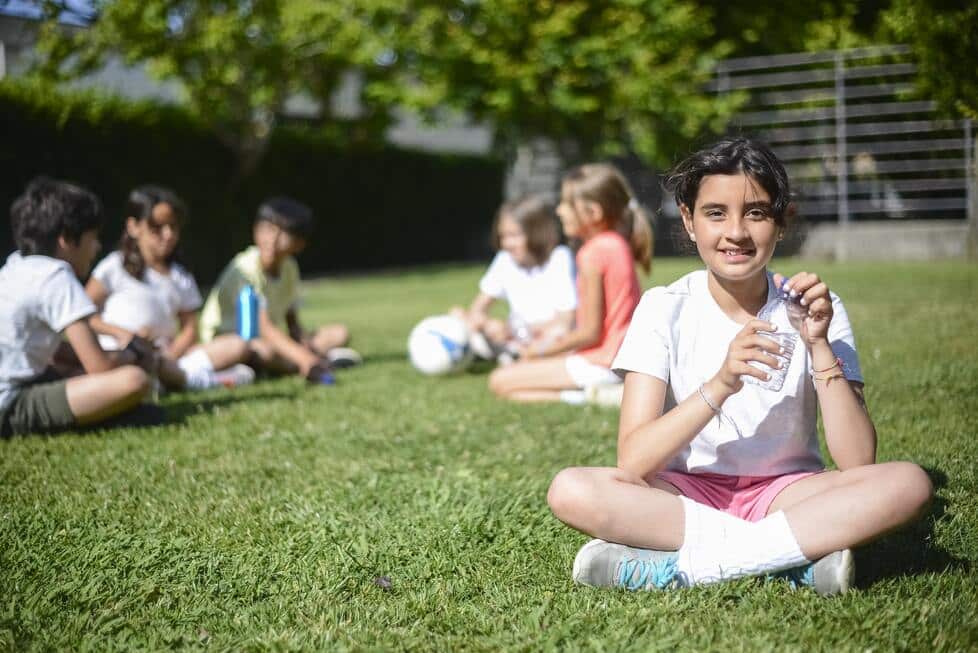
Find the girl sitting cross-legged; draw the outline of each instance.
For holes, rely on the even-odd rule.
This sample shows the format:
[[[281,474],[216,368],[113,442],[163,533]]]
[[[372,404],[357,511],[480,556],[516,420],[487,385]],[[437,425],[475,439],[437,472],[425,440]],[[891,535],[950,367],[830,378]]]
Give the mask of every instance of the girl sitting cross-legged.
[[[619,427],[617,468],[566,468],[553,479],[547,499],[556,517],[595,538],[580,550],[572,567],[574,580],[588,585],[648,589],[699,585],[747,576],[780,573],[825,595],[847,591],[855,574],[850,550],[920,517],[933,496],[928,474],[911,462],[876,463],[876,432],[863,400],[863,381],[850,324],[842,302],[815,273],[803,272],[785,278],[767,269],[789,211],[789,185],[784,167],[766,146],[746,139],[723,141],[689,157],[667,177],[667,187],[674,192],[685,227],[706,267],[669,285],[647,291],[638,307],[613,367],[626,375]],[[816,416],[821,411],[827,447],[838,470],[825,471],[819,452]]]

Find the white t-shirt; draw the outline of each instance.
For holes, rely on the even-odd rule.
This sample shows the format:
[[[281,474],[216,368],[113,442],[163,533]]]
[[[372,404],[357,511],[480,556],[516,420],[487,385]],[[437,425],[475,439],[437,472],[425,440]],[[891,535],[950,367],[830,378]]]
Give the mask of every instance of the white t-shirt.
[[[494,298],[507,300],[510,308],[510,322],[534,325],[543,323],[553,318],[559,312],[572,311],[577,307],[574,261],[570,248],[558,244],[545,264],[531,268],[519,266],[509,253],[503,250],[498,252],[480,282],[479,288],[482,293]]]
[[[122,252],[114,251],[104,258],[94,269],[91,276],[101,283],[109,294],[102,311],[102,319],[106,322],[133,332],[148,328],[150,332],[150,339],[163,342],[171,340],[177,334],[179,313],[195,311],[200,308],[202,301],[199,289],[192,275],[179,264],[172,264],[167,275],[147,267],[142,279],[135,278],[124,269]],[[112,336],[100,335],[99,340],[104,349],[116,349],[117,344]]]
[[[86,294],[69,263],[60,259],[37,255],[24,256],[14,251],[0,270],[0,411],[12,402],[22,385],[29,383],[44,371],[61,341],[60,333],[71,324],[96,312],[96,307]]]
[[[699,434],[667,464],[667,469],[685,472],[753,476],[765,476],[823,469],[816,430],[817,398],[810,374],[811,360],[805,345],[797,342],[782,389],[776,392],[748,383],[722,405],[722,417],[711,419]],[[694,393],[721,368],[731,341],[742,328],[719,308],[708,289],[705,269],[686,275],[669,286],[653,288],[644,293],[612,368],[621,374],[629,370],[660,378],[668,384],[664,412]],[[842,360],[846,379],[863,382],[850,321],[840,298],[831,293],[834,313],[827,336],[834,353]],[[780,331],[789,328],[783,304],[772,316]],[[775,286],[769,273],[769,302],[778,302]]]

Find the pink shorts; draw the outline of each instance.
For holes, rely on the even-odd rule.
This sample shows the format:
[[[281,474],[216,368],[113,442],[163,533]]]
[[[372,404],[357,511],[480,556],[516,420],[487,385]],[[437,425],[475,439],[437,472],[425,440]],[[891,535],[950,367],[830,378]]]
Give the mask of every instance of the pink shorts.
[[[674,471],[662,471],[657,474],[657,478],[670,484],[677,488],[681,494],[695,501],[748,521],[758,521],[766,516],[771,504],[780,492],[794,482],[822,472],[800,472],[774,476],[737,476],[708,473],[691,474]]]

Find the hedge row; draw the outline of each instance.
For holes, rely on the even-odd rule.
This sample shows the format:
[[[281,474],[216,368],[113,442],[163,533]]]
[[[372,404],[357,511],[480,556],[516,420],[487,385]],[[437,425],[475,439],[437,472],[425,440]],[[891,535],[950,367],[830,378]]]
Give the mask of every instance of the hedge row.
[[[317,232],[299,261],[305,274],[486,257],[485,241],[491,219],[501,199],[503,164],[491,158],[427,154],[387,146],[343,148],[325,134],[294,127],[278,128],[256,173],[230,191],[235,163],[231,152],[210,132],[179,108],[127,103],[90,94],[58,94],[40,86],[0,81],[0,208],[5,212],[30,178],[39,174],[73,180],[95,191],[104,201],[107,221],[102,236],[106,249],[113,247],[122,226],[122,206],[129,189],[143,183],[159,183],[175,188],[192,210],[183,238],[183,255],[202,284],[211,283],[229,258],[249,243],[253,212],[264,196],[289,194],[313,206],[317,217]],[[3,220],[0,256],[13,249],[8,220]]]

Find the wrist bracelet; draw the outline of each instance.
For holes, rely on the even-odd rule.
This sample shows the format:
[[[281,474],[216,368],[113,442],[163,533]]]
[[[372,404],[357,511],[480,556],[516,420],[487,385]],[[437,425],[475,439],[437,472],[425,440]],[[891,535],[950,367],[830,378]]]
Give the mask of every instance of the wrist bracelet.
[[[704,390],[704,385],[706,384],[701,384],[698,388],[698,392],[700,396],[703,400],[714,413],[718,415],[721,414],[720,408],[715,405],[708,397]]]
[[[832,369],[836,367],[843,369],[843,362],[840,357],[836,357],[833,363],[828,367],[820,370],[816,369],[812,369],[811,371],[813,375],[815,374],[827,372]]]
[[[822,381],[826,382],[826,386],[832,380],[838,378],[846,378],[842,372],[835,372],[837,373],[827,375],[824,377],[819,377],[812,374],[813,381]]]

